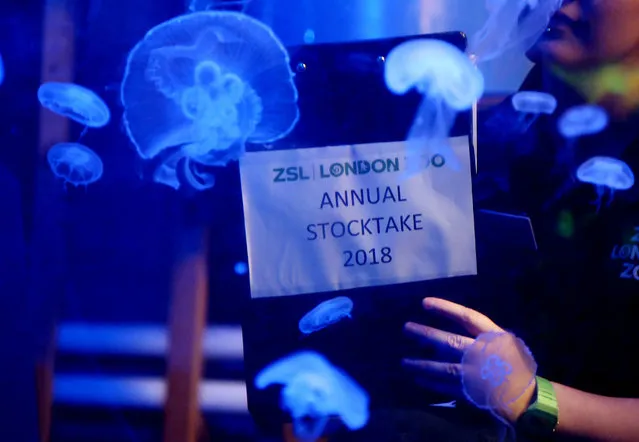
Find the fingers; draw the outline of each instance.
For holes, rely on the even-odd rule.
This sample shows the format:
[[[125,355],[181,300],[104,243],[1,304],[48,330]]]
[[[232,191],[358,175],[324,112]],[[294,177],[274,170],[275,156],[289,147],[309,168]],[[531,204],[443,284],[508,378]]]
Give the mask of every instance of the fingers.
[[[483,333],[492,331],[499,332],[504,331],[486,316],[476,311],[458,304],[443,299],[435,298],[424,298],[423,305],[426,310],[434,312],[455,322],[462,326],[473,336],[477,336]]]
[[[432,346],[450,353],[457,354],[461,354],[475,341],[471,338],[444,331],[431,327],[415,323],[409,322],[404,325],[405,334],[415,339],[423,345]]]

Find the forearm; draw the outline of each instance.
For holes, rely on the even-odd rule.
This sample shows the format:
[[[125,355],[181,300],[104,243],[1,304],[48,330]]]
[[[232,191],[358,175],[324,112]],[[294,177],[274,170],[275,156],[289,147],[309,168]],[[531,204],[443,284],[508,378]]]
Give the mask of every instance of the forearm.
[[[582,437],[592,441],[613,442],[639,442],[639,399],[611,398],[583,392],[557,383],[553,383],[559,407],[559,421],[556,432],[561,435]]]

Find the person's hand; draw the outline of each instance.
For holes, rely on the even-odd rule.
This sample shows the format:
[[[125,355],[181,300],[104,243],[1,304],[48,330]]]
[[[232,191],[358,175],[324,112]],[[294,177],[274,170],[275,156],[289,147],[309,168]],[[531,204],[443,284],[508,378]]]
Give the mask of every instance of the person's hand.
[[[460,399],[465,399],[462,387],[462,369],[461,360],[465,350],[469,348],[474,342],[476,337],[483,333],[492,332],[502,333],[506,332],[486,316],[472,309],[439,298],[424,298],[422,305],[428,311],[447,318],[463,327],[470,336],[463,336],[420,324],[410,322],[405,324],[405,331],[407,335],[419,341],[422,345],[436,349],[439,360],[409,359],[404,359],[403,364],[406,369],[413,373],[418,384],[430,390]],[[535,390],[534,381],[518,400],[501,409],[493,410],[502,418],[513,424],[527,408]]]

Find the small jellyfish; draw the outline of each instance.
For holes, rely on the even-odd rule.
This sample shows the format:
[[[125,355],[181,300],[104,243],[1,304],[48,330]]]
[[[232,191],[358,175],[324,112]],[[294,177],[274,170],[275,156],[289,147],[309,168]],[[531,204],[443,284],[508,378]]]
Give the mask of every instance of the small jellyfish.
[[[597,199],[595,203],[599,209],[607,191],[610,195],[608,201],[609,205],[612,201],[615,191],[622,190],[627,190],[633,187],[635,180],[633,172],[626,163],[616,158],[600,156],[595,156],[586,161],[577,169],[576,176],[579,181],[596,186],[597,192]]]
[[[75,84],[70,83],[48,82],[41,85],[38,90],[38,98],[42,106],[58,114],[69,118],[87,127],[98,128],[105,126],[109,123],[111,115],[109,109],[103,100],[91,90]]]
[[[557,100],[551,95],[543,92],[527,91],[522,91],[513,95],[512,100],[512,104],[516,111],[528,114],[545,114],[550,115],[555,112],[557,105]]]
[[[551,95],[543,92],[527,91],[522,91],[513,95],[511,101],[513,108],[520,113],[519,126],[521,126],[518,132],[522,133],[528,130],[528,129],[541,114],[551,115],[555,112],[557,105],[557,100]]]
[[[560,117],[557,124],[559,133],[566,139],[566,147],[559,152],[556,160],[557,164],[556,169],[567,164],[573,167],[575,159],[577,142],[580,137],[592,135],[596,134],[604,130],[607,126],[609,121],[608,116],[605,110],[599,106],[587,104],[587,105],[574,106],[566,110]]]
[[[154,158],[166,149],[180,148],[181,156],[188,159],[189,167],[184,170],[189,183],[196,169],[191,163],[209,166],[224,166],[230,161],[237,160],[244,152],[246,143],[267,145],[288,135],[299,120],[298,95],[293,79],[288,52],[271,29],[262,23],[244,14],[227,11],[199,11],[172,19],[151,29],[129,54],[121,89],[121,100],[124,106],[124,127],[142,159]],[[197,183],[203,181],[195,177]]]
[[[282,407],[292,415],[295,435],[306,442],[314,441],[321,436],[329,417],[338,416],[350,430],[356,430],[365,426],[369,417],[369,399],[367,393],[351,378],[341,370],[333,366],[328,360],[318,353],[310,351],[304,351],[290,355],[271,364],[263,369],[255,378],[255,385],[260,390],[274,384],[284,385],[281,393]]]
[[[351,299],[347,297],[341,296],[323,302],[318,305],[309,312],[303,316],[299,323],[299,330],[304,334],[310,334],[325,328],[340,321],[345,318],[350,318],[353,307],[353,303]]]
[[[313,29],[307,29],[304,34],[303,39],[304,43],[307,44],[313,44],[315,41],[315,33]]]
[[[561,6],[563,0],[486,0],[486,6],[490,13],[488,18],[482,27],[471,39],[469,46],[469,52],[475,55],[479,63],[499,57],[505,52],[515,47],[520,47],[524,50],[529,49],[542,35],[545,31],[551,18]]]
[[[457,112],[467,110],[484,94],[484,78],[465,54],[451,44],[439,40],[429,39],[417,39],[400,44],[389,53],[385,65],[385,81],[389,90],[396,94],[404,94],[414,88],[424,96],[408,135],[407,144],[407,173],[410,175],[421,170],[421,165],[418,159],[424,152],[429,159],[438,154],[446,158],[446,163],[454,169],[459,169],[460,164],[449,145],[448,137]]]
[[[522,340],[507,332],[488,332],[478,336],[473,343],[463,354],[461,376],[464,393],[467,399],[479,408],[488,410],[501,420],[499,412],[507,412],[512,404],[523,395],[534,381],[536,375],[537,365],[531,353]]]
[[[587,104],[571,107],[562,114],[558,122],[558,128],[561,135],[568,139],[573,139],[578,137],[596,134],[604,130],[608,124],[608,116],[605,110],[599,106]]]
[[[47,153],[48,162],[53,173],[58,177],[64,179],[65,183],[69,183],[75,186],[85,185],[86,186],[100,179],[103,173],[103,163],[97,154],[87,147],[78,143],[58,143],[49,149]]]
[[[245,275],[248,271],[248,265],[244,262],[237,262],[234,267],[234,272],[238,275]]]

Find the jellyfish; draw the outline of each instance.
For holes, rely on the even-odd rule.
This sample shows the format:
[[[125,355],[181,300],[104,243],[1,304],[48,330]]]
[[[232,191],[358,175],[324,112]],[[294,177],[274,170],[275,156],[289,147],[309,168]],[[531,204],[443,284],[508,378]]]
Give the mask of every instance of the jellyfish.
[[[584,136],[593,135],[602,131],[607,127],[609,121],[608,116],[605,110],[599,106],[587,104],[572,107],[565,111],[558,120],[558,129],[560,133],[566,140],[566,146],[560,153],[557,159],[558,165],[565,164],[572,164],[574,160],[576,144],[579,138]]]
[[[341,296],[322,302],[302,317],[299,323],[299,330],[304,334],[310,334],[325,328],[346,318],[350,318],[353,307],[353,301],[347,297]]]
[[[85,185],[86,186],[100,179],[103,173],[103,164],[99,156],[89,148],[79,143],[59,143],[51,147],[47,153],[47,158],[51,169],[55,176],[64,179],[65,183],[69,183],[75,186]]]
[[[561,6],[563,0],[487,0],[486,6],[490,13],[488,19],[482,27],[471,39],[469,46],[469,52],[475,55],[478,63],[497,58],[507,51],[518,46],[525,50],[529,49],[543,34],[546,30],[550,19]]]
[[[407,173],[411,175],[419,171],[423,166],[418,159],[421,154],[425,154],[429,159],[438,154],[444,157],[448,166],[459,170],[460,164],[449,145],[448,137],[457,112],[467,110],[482,96],[484,89],[484,78],[462,51],[450,44],[439,40],[417,39],[400,44],[389,53],[385,65],[385,82],[390,91],[399,95],[404,94],[414,88],[424,96],[408,136],[406,148],[407,154]]]
[[[306,442],[314,441],[321,436],[329,417],[337,415],[350,430],[357,430],[366,425],[369,417],[369,399],[367,393],[351,378],[341,370],[333,366],[328,360],[318,353],[310,351],[302,351],[288,356],[273,363],[263,369],[255,378],[255,385],[260,390],[274,384],[284,385],[281,394],[281,407],[289,412],[293,419],[294,432],[298,438]]]
[[[633,172],[629,166],[621,160],[612,157],[596,156],[586,161],[577,169],[576,176],[579,181],[596,186],[597,194],[597,199],[595,203],[599,209],[607,191],[609,192],[608,205],[612,202],[615,190],[627,190],[633,187],[635,180]]]
[[[511,101],[514,109],[521,114],[520,123],[524,126],[522,132],[525,132],[534,122],[539,115],[544,114],[550,115],[555,112],[557,105],[557,100],[551,95],[543,92],[527,91],[522,91],[513,95]]]
[[[304,43],[307,44],[313,44],[315,41],[315,33],[313,29],[308,28],[304,33],[303,38]]]
[[[151,29],[129,54],[121,89],[121,98],[124,108],[124,127],[142,159],[154,158],[166,149],[178,148],[178,155],[167,160],[169,169],[176,169],[184,157],[187,164],[183,167],[187,182],[193,179],[204,187],[212,185],[212,180],[195,176],[197,168],[190,163],[208,166],[223,166],[243,155],[247,142],[266,146],[288,135],[299,120],[298,93],[294,82],[288,53],[272,30],[260,22],[243,14],[229,11],[199,11],[172,19]]]
[[[81,124],[86,127],[99,128],[106,126],[109,122],[111,117],[109,109],[103,100],[96,94],[92,91],[76,84],[70,83],[48,82],[41,85],[38,90],[38,98],[42,106],[58,114],[69,118]]]
[[[463,389],[466,398],[478,408],[488,410],[502,421],[499,412],[507,412],[512,404],[524,394],[534,381],[536,375],[537,365],[531,353],[522,340],[507,332],[488,332],[478,336],[473,343],[463,354],[461,374]]]
[[[154,172],[153,178],[155,182],[166,185],[175,189],[179,189],[183,181],[190,185],[190,188],[197,190],[205,190],[214,186],[215,178],[213,174],[199,171],[200,163],[192,162],[189,157],[185,157],[180,151],[176,151],[161,162]]]
[[[558,122],[558,128],[560,133],[567,139],[573,139],[578,137],[596,134],[604,130],[608,124],[608,116],[605,110],[599,106],[587,104],[571,107],[562,114]]]
[[[248,271],[248,265],[244,262],[237,262],[234,267],[234,272],[238,275],[243,275],[247,273]]]
[[[5,74],[5,72],[4,65],[2,56],[0,53],[0,84],[1,86],[4,80]]]

